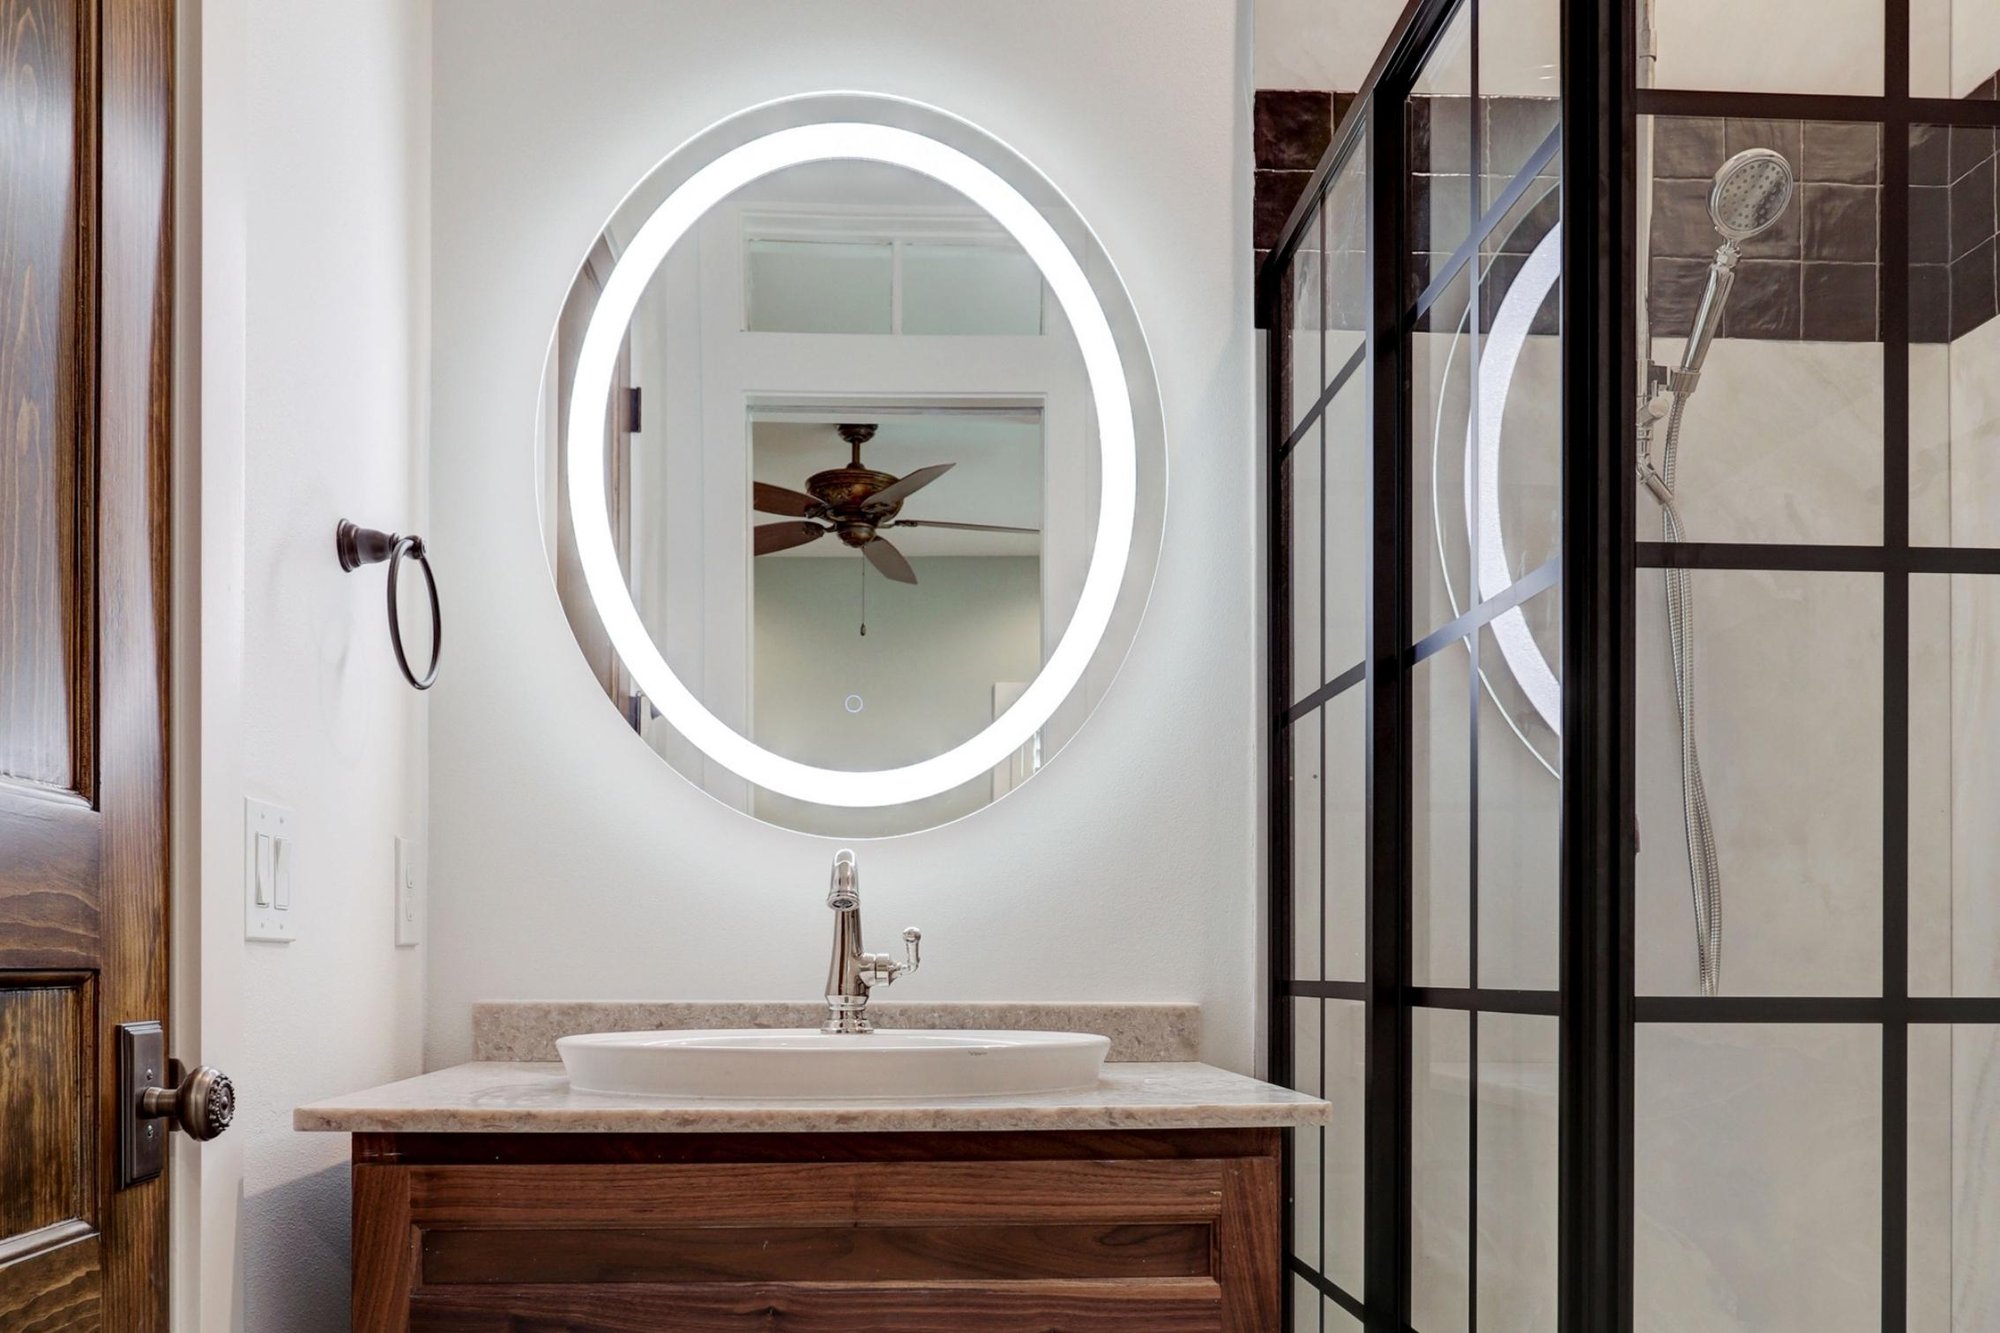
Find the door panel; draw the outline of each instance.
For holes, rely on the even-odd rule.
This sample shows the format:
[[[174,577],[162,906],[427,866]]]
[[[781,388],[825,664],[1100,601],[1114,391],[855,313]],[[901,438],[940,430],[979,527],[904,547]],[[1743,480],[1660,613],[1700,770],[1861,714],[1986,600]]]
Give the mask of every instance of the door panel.
[[[8,1151],[0,1160],[0,1254],[45,1249],[90,1217],[94,1192],[89,1175],[91,1141],[89,1108],[91,1012],[90,977],[77,973],[27,978],[0,990],[0,1122],[8,1126]]]
[[[9,114],[0,131],[0,404],[0,500],[7,520],[0,534],[0,776],[63,788],[82,789],[87,778],[88,625],[82,521],[84,462],[78,406],[86,347],[78,332],[84,291],[79,281],[78,149],[85,137],[76,98],[83,33],[74,0],[0,0],[0,64],[8,92]]]
[[[0,1328],[154,1330],[165,1328],[166,1180],[117,1189],[116,1024],[166,1017],[166,670],[171,339],[171,6],[167,0],[0,0],[0,336],[0,1126]]]

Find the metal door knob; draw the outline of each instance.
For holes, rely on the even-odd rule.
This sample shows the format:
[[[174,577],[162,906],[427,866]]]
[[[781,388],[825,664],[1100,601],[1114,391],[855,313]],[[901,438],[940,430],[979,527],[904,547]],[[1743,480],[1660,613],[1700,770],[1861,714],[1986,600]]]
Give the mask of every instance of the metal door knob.
[[[180,1076],[177,1087],[149,1087],[140,1093],[140,1115],[149,1118],[165,1118],[198,1142],[211,1140],[228,1128],[233,1120],[235,1097],[231,1079],[212,1067],[200,1066]],[[176,1061],[169,1069],[170,1076],[181,1072]]]

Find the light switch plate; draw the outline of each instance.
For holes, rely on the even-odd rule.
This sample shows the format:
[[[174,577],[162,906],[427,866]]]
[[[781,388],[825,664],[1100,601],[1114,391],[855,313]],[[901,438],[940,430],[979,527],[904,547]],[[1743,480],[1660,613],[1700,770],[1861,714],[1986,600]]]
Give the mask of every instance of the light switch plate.
[[[397,948],[415,946],[422,942],[425,914],[425,867],[421,841],[405,836],[395,838],[395,889],[394,898],[396,919],[395,934]]]
[[[287,942],[300,935],[301,906],[294,891],[298,846],[296,816],[292,810],[267,802],[245,799],[244,866],[245,939]],[[260,856],[260,835],[264,840]]]

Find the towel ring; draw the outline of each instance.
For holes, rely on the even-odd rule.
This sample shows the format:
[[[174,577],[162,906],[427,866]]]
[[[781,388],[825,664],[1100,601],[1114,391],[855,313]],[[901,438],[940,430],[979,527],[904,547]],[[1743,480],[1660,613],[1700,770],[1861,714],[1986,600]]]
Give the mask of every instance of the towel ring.
[[[399,666],[406,679],[416,690],[427,690],[435,683],[441,651],[442,635],[441,607],[436,583],[424,540],[418,535],[400,535],[363,528],[343,518],[336,527],[336,550],[343,571],[351,572],[366,564],[388,562],[387,609],[391,642]],[[400,623],[398,589],[400,571],[406,556],[415,560],[421,568],[426,582],[431,612],[432,654],[428,670],[421,679],[413,672],[406,653]]]

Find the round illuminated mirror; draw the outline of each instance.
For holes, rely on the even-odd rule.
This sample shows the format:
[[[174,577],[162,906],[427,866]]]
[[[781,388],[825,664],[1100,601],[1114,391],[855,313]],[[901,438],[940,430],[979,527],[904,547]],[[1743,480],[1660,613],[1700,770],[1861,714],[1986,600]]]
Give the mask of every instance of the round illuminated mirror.
[[[774,102],[725,121],[675,150],[629,194],[585,253],[554,330],[544,375],[537,475],[545,542],[559,595],[586,662],[638,738],[714,798],[771,823],[843,837],[888,835],[936,825],[979,810],[1028,780],[1079,730],[1129,648],[1151,584],[1165,508],[1165,445],[1153,367],[1127,294],[1092,231],[1049,180],[993,137],[928,106],[845,93]]]

